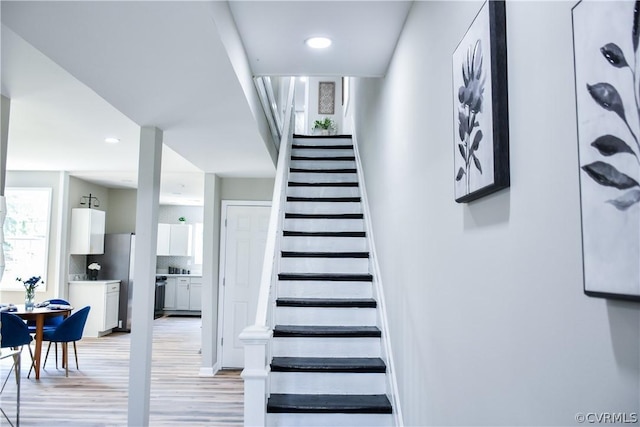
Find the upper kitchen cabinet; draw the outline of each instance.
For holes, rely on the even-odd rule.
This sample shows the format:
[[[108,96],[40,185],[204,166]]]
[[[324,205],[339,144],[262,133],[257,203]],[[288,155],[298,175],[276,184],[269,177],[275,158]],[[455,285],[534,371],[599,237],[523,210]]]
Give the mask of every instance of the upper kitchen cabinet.
[[[158,225],[157,251],[157,255],[162,256],[191,256],[191,246],[192,226],[184,224],[161,224]]]
[[[104,254],[104,249],[105,217],[105,212],[100,210],[83,208],[72,208],[71,223],[70,254],[75,255],[98,254]]]

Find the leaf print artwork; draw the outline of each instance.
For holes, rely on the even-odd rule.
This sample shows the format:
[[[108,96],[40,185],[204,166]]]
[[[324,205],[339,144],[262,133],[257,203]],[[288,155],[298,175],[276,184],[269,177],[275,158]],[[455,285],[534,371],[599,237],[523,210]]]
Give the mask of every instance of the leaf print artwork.
[[[483,60],[481,40],[477,40],[474,45],[468,47],[465,61],[462,65],[463,86],[458,89],[459,110],[458,119],[459,136],[461,141],[458,145],[459,152],[464,161],[464,167],[460,167],[456,175],[456,181],[466,179],[466,192],[470,193],[471,165],[472,160],[476,169],[482,174],[482,165],[476,154],[483,136],[482,132],[479,128],[477,117],[482,111],[484,85]]]
[[[624,124],[627,130],[627,134],[618,136],[609,134],[600,136],[590,144],[603,156],[608,157],[618,155],[633,155],[638,162],[640,151],[640,142],[637,135],[627,117],[624,104],[620,93],[614,85],[607,82],[598,82],[593,84],[587,83],[586,88],[592,99],[604,110],[615,113]],[[640,105],[638,89],[640,75],[640,66],[638,58],[638,16],[640,12],[640,1],[636,1],[634,7],[634,14],[631,35],[634,52],[629,56],[633,61],[628,61],[622,48],[615,43],[609,42],[600,48],[600,53],[610,65],[621,70],[626,68],[630,71],[628,80],[631,86],[629,93],[634,93],[635,111],[629,116],[635,120],[636,130],[640,124]],[[596,182],[602,186],[613,187],[619,190],[627,190],[631,188],[640,187],[638,180],[619,170],[611,164],[603,161],[596,161],[581,167],[583,171]],[[625,211],[636,204],[640,203],[640,192],[633,190],[614,199],[604,201],[621,211]],[[635,151],[624,138],[629,139],[634,143]],[[638,169],[631,172],[638,175]]]
[[[589,296],[640,301],[640,39],[640,0],[606,2],[582,0],[572,8],[572,12],[578,155],[578,173],[580,185],[580,208],[583,282],[585,294]]]

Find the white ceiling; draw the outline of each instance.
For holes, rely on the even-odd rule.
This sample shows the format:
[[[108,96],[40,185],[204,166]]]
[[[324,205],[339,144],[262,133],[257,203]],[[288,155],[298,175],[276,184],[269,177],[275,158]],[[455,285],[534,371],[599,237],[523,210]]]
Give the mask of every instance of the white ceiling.
[[[163,204],[201,204],[203,199],[203,172],[232,177],[257,177],[274,176],[274,166],[214,22],[212,3],[204,1],[80,2],[46,1],[40,2],[3,0],[1,4],[2,35],[2,94],[11,98],[11,111],[7,170],[64,170],[75,176],[112,188],[136,188],[139,126],[156,126],[164,131],[161,200]],[[380,76],[384,74],[411,3],[398,1],[374,2],[243,1],[230,3],[254,75],[319,75]],[[330,35],[334,40],[333,46],[326,52],[308,52],[302,43],[308,35]],[[114,145],[103,142],[108,135],[120,138],[120,143]]]

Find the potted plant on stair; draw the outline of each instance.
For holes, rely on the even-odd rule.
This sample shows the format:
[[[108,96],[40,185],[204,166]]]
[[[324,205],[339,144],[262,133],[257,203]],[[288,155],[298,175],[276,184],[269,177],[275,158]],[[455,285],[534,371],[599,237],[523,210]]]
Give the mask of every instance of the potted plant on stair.
[[[312,130],[313,135],[335,135],[336,131],[336,125],[334,121],[328,117],[323,118],[325,119],[319,120],[315,120]]]

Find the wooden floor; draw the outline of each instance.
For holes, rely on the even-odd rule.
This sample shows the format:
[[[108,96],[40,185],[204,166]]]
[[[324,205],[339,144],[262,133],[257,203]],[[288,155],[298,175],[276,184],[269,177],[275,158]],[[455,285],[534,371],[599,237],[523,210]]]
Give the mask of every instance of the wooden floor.
[[[75,369],[71,345],[69,378],[61,367],[56,371],[53,348],[39,381],[26,378],[30,359],[26,347],[23,352],[21,402],[21,426],[127,426],[129,354],[129,333],[115,333],[99,338],[85,338],[78,343],[79,371]],[[239,371],[222,371],[213,377],[199,377],[201,318],[187,317],[165,317],[154,320],[154,329],[150,409],[150,426],[212,426],[243,425],[243,385]],[[12,376],[1,398],[1,407],[13,418],[15,414],[15,383]],[[5,359],[1,365],[3,382],[8,371],[10,362]],[[3,417],[0,421],[0,426],[9,425]]]

